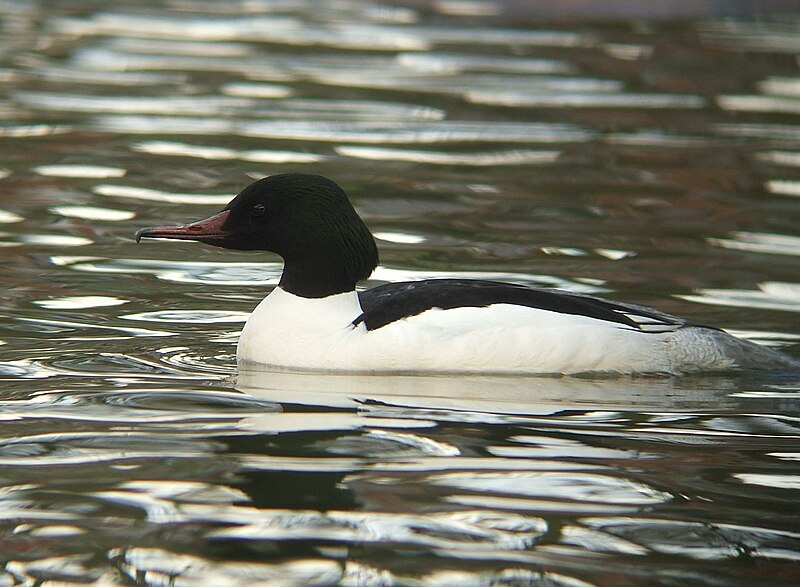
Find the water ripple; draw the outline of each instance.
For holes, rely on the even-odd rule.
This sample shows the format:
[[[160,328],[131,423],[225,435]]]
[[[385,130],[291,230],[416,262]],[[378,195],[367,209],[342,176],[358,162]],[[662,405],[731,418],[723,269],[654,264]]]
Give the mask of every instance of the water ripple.
[[[26,219],[17,213],[5,210],[0,210],[0,224],[10,224],[22,222]]]
[[[157,99],[137,96],[97,96],[74,94],[61,94],[26,92],[18,92],[13,96],[16,100],[31,108],[58,111],[100,113],[179,115],[193,116],[202,115],[224,115],[230,112],[250,112],[258,102],[248,98],[213,96],[162,96]]]
[[[800,114],[800,104],[796,97],[784,97],[752,95],[723,95],[716,98],[720,107],[726,110],[737,112],[761,112],[791,114]]]
[[[400,161],[438,165],[458,165],[481,166],[514,165],[547,164],[555,162],[560,154],[560,151],[545,151],[521,150],[469,153],[454,153],[372,147],[352,146],[342,145],[335,148],[336,152],[346,156],[371,160],[387,161]]]
[[[575,125],[563,124],[450,121],[433,121],[423,124],[399,121],[394,124],[383,122],[357,120],[345,122],[305,120],[301,121],[230,120],[186,117],[153,117],[125,115],[111,117],[103,116],[93,118],[92,126],[99,131],[133,134],[236,135],[246,137],[341,143],[393,144],[475,142],[526,143],[563,143],[586,142],[595,136],[593,132]]]
[[[248,82],[237,82],[223,85],[221,88],[222,93],[232,96],[255,98],[270,98],[274,99],[281,98],[287,98],[293,95],[294,91],[290,87],[285,85]]]
[[[196,373],[219,374],[227,376],[235,374],[235,357],[227,354],[221,354],[211,357],[190,352],[186,347],[168,347],[156,351],[160,356],[160,361],[165,364],[174,367]]]
[[[50,430],[64,426],[67,422],[94,422],[101,426],[111,423],[126,423],[146,426],[179,421],[193,422],[209,435],[215,428],[223,432],[241,428],[241,418],[281,411],[280,405],[235,392],[200,389],[160,389],[156,387],[130,387],[113,391],[93,390],[89,391],[51,390],[34,394],[25,399],[0,401],[0,413],[7,423],[45,419],[51,422]],[[20,430],[9,431],[9,436],[3,435],[1,454],[8,456],[25,454],[38,455],[40,449],[20,451],[21,447],[38,447],[49,446],[54,450],[68,450],[72,440],[79,444],[94,443],[98,449],[96,457],[102,453],[102,448],[118,443],[120,448],[125,444],[125,433],[104,430],[101,439],[93,432],[65,429],[61,432],[43,432],[27,434]],[[150,442],[144,429],[135,433],[131,430],[127,434],[140,435],[145,439],[137,442],[138,449],[144,449],[143,442]],[[173,433],[180,435],[180,429],[172,429]],[[154,447],[160,440],[152,439]],[[187,434],[194,434],[187,429]]]
[[[741,51],[757,51],[794,54],[800,50],[800,38],[797,34],[800,30],[796,21],[778,22],[762,21],[750,22],[731,19],[704,22],[697,27],[703,40],[707,43]]]
[[[51,298],[43,300],[35,300],[31,302],[47,309],[62,310],[69,310],[116,306],[124,304],[130,301],[110,296],[66,296],[58,298]]]
[[[729,249],[742,250],[752,252],[785,255],[800,255],[800,237],[791,235],[759,233],[741,231],[730,234],[731,238],[708,238],[709,242]]]
[[[121,315],[120,318],[131,320],[150,322],[185,323],[192,324],[205,324],[238,322],[245,322],[250,313],[242,312],[198,309],[196,310],[169,310],[145,312],[131,314]]]
[[[794,283],[782,283],[772,282],[758,284],[758,290],[710,289],[702,289],[693,294],[676,296],[689,301],[708,304],[741,307],[800,312],[800,284]]]
[[[362,457],[381,457],[392,458],[418,456],[416,457],[452,457],[460,455],[460,449],[450,444],[419,435],[381,430],[371,430],[358,436],[338,437],[334,443],[317,443],[317,447],[323,449],[328,453],[336,455],[358,455]]]
[[[756,155],[758,159],[775,165],[780,165],[794,167],[800,167],[800,152],[792,151],[775,150],[759,153]]]
[[[71,35],[94,36],[101,35],[158,39],[216,41],[270,39],[273,31],[282,31],[283,35],[296,34],[301,22],[293,18],[255,15],[251,16],[227,18],[213,17],[183,17],[175,15],[166,15],[152,16],[130,13],[107,13],[96,13],[89,19],[69,18],[59,18],[51,20],[51,26],[57,31]]]
[[[282,562],[228,562],[211,560],[204,557],[152,547],[134,547],[130,548],[115,548],[108,554],[113,561],[118,561],[122,572],[132,581],[139,581],[138,577],[147,576],[148,580],[160,585],[172,583],[179,577],[181,585],[224,585],[232,587],[249,587],[255,584],[266,585],[273,584],[320,585],[333,585],[338,583],[343,577],[341,566],[337,561],[320,558],[298,558]]]
[[[171,75],[175,72],[213,71],[234,74],[241,78],[248,79],[268,80],[272,82],[290,82],[295,80],[296,76],[279,64],[268,62],[261,58],[237,58],[233,59],[226,57],[204,56],[201,60],[194,56],[163,54],[155,55],[128,53],[105,48],[91,47],[76,50],[71,59],[75,67],[107,73],[125,73],[143,71],[148,73],[166,71]]]
[[[796,551],[800,538],[800,534],[763,528],[737,526],[728,524],[711,524],[686,521],[655,520],[623,518],[585,518],[582,523],[612,535],[644,546],[650,550],[665,554],[675,555],[679,554],[693,558],[713,560],[742,557],[800,559],[792,553]]]
[[[72,132],[72,127],[63,125],[36,124],[32,125],[0,126],[0,137],[9,138],[16,138],[39,137],[57,134],[66,134]]]
[[[571,507],[572,502],[595,504],[621,505],[632,507],[662,503],[672,499],[672,495],[631,480],[589,473],[535,472],[515,471],[517,472],[497,473],[491,472],[449,473],[432,476],[428,481],[433,485],[461,490],[472,491],[479,495],[491,495],[495,494],[542,498],[548,500],[565,501],[565,509]]]
[[[506,56],[495,57],[477,54],[453,53],[439,53],[428,52],[424,53],[401,53],[396,56],[397,64],[403,67],[422,72],[428,72],[436,74],[452,74],[470,71],[521,73],[532,74],[565,74],[574,73],[574,67],[567,62],[560,60]]]
[[[134,151],[161,156],[173,156],[192,157],[213,160],[230,160],[234,159],[253,162],[268,163],[315,163],[327,159],[324,155],[305,152],[269,150],[239,150],[222,147],[197,145],[165,141],[149,141],[135,144],[131,147]]]
[[[261,512],[261,520],[241,526],[211,532],[209,537],[230,539],[272,541],[283,540],[311,540],[324,543],[329,541],[344,542],[379,543],[412,546],[428,546],[456,552],[460,550],[492,552],[498,550],[525,550],[531,547],[546,530],[546,523],[538,518],[497,511],[468,511],[432,513],[427,515],[345,512]]]
[[[113,209],[90,206],[77,206],[69,205],[67,206],[57,206],[49,209],[51,212],[69,218],[78,218],[88,220],[115,222],[129,220],[135,217],[135,212],[124,210]]]
[[[101,71],[79,67],[59,65],[37,65],[29,70],[29,74],[47,81],[64,84],[85,84],[127,87],[156,86],[186,83],[187,76],[181,73],[144,72],[126,71]]]
[[[46,378],[58,376],[85,377],[96,377],[101,376],[111,379],[128,380],[142,377],[155,380],[205,380],[211,378],[222,379],[224,375],[232,374],[231,367],[223,368],[206,364],[208,359],[187,361],[180,358],[163,361],[116,352],[100,352],[95,355],[89,356],[64,352],[55,357],[31,357],[24,359],[0,362],[0,373],[25,378]],[[173,333],[135,329],[114,328],[115,330],[130,331],[138,337],[157,336],[167,336]],[[230,364],[230,357],[224,355],[220,360],[223,365]],[[162,350],[164,354],[177,352],[172,348]],[[76,325],[85,328],[92,326]]]
[[[231,198],[230,194],[215,195],[203,194],[174,193],[141,187],[111,184],[101,184],[93,187],[93,192],[99,195],[118,198],[125,198],[163,203],[212,205],[217,206],[227,204]]]
[[[22,244],[55,247],[76,247],[89,245],[95,242],[91,239],[72,235],[46,234],[22,234],[17,236],[18,242]]]
[[[800,475],[780,474],[739,473],[732,475],[746,484],[769,487],[781,489],[788,489],[795,490],[800,489]],[[796,559],[800,560],[800,554],[798,554]],[[796,537],[800,538],[800,534]]]
[[[800,195],[800,181],[786,180],[771,180],[766,183],[765,187],[768,192],[774,194],[799,197]]]
[[[668,108],[697,109],[705,107],[705,101],[701,96],[662,94],[644,94],[598,93],[587,92],[579,93],[543,93],[535,94],[502,90],[493,92],[469,91],[466,96],[469,101],[479,104],[484,104],[525,107],[533,108],[537,107],[560,108],[566,107],[577,108],[607,108],[657,109]]]
[[[675,17],[704,9],[671,6],[638,10],[674,20],[575,21],[572,7],[544,11],[571,15],[546,31],[514,2],[446,0],[392,6],[369,0],[172,0],[163,6],[131,0],[121,6],[0,1],[0,84],[3,289],[0,418],[0,584],[317,585],[551,585],[581,587],[620,584],[792,584],[800,558],[794,511],[800,478],[797,377],[754,373],[708,377],[531,378],[293,373],[236,364],[234,346],[247,311],[279,280],[279,261],[237,263],[207,247],[131,244],[140,225],[200,217],[199,209],[227,204],[235,179],[312,167],[349,185],[389,256],[367,284],[441,277],[500,279],[589,293],[610,292],[708,322],[719,313],[742,336],[772,344],[797,342],[791,331],[800,307],[792,263],[800,250],[794,228],[800,166],[796,19],[735,18],[697,23]]]
[[[117,167],[93,165],[61,164],[63,165],[41,165],[33,168],[33,171],[41,175],[55,177],[78,178],[100,178],[123,177],[127,172],[125,169]]]
[[[17,319],[34,327],[40,327],[46,332],[57,332],[63,335],[69,333],[78,333],[87,336],[94,330],[100,331],[101,335],[107,335],[109,332],[138,337],[157,337],[172,336],[176,333],[162,330],[142,328],[134,328],[122,326],[116,326],[102,323],[84,322],[72,320],[45,318],[29,318],[21,317]]]
[[[134,258],[118,259],[110,259],[99,257],[67,256],[53,256],[49,259],[54,265],[70,267],[74,270],[93,273],[152,274],[162,280],[183,283],[238,285],[260,285],[277,284],[282,268],[282,263],[258,263],[236,262],[237,263],[138,259]]]

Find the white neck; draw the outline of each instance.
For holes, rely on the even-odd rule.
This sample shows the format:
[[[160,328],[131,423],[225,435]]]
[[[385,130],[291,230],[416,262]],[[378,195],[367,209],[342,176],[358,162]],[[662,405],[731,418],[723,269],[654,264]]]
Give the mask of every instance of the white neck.
[[[276,356],[281,356],[290,351],[295,353],[301,349],[289,347],[305,346],[310,342],[325,337],[332,332],[347,332],[353,329],[352,323],[362,312],[357,293],[353,291],[333,295],[323,298],[305,298],[288,292],[277,286],[255,309],[247,321],[240,338],[237,352],[239,360],[257,361],[264,356],[267,349],[274,349]]]

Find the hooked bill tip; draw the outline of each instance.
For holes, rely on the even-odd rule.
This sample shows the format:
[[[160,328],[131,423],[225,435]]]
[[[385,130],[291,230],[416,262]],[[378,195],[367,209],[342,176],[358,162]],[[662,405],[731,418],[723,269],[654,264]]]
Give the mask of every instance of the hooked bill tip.
[[[147,234],[151,229],[151,227],[146,227],[138,230],[135,235],[135,239],[137,243],[139,243],[143,237],[147,237],[149,235]]]

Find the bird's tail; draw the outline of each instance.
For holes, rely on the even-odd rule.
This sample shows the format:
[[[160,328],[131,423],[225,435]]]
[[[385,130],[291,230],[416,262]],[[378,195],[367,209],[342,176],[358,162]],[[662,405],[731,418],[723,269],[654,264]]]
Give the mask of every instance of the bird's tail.
[[[784,353],[755,343],[732,336],[722,331],[716,331],[712,335],[724,354],[735,362],[738,369],[747,370],[767,370],[775,372],[783,372],[800,375],[800,360]]]

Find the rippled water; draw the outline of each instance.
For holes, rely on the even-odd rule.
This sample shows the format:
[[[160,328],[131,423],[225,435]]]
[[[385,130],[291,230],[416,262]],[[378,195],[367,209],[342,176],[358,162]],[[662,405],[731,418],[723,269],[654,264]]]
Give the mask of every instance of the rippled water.
[[[795,585],[800,579],[800,380],[775,377],[610,378],[396,377],[235,372],[235,342],[247,314],[277,280],[281,266],[273,256],[218,251],[192,243],[133,243],[138,227],[201,218],[217,210],[250,179],[292,169],[329,175],[343,185],[379,239],[383,258],[372,283],[437,276],[486,276],[589,292],[658,307],[800,355],[800,73],[800,16],[725,18],[700,6],[671,8],[697,20],[542,20],[522,3],[482,1],[392,3],[284,1],[52,2],[34,0],[0,3],[0,284],[0,585]],[[642,16],[635,4],[613,3],[621,15]]]

